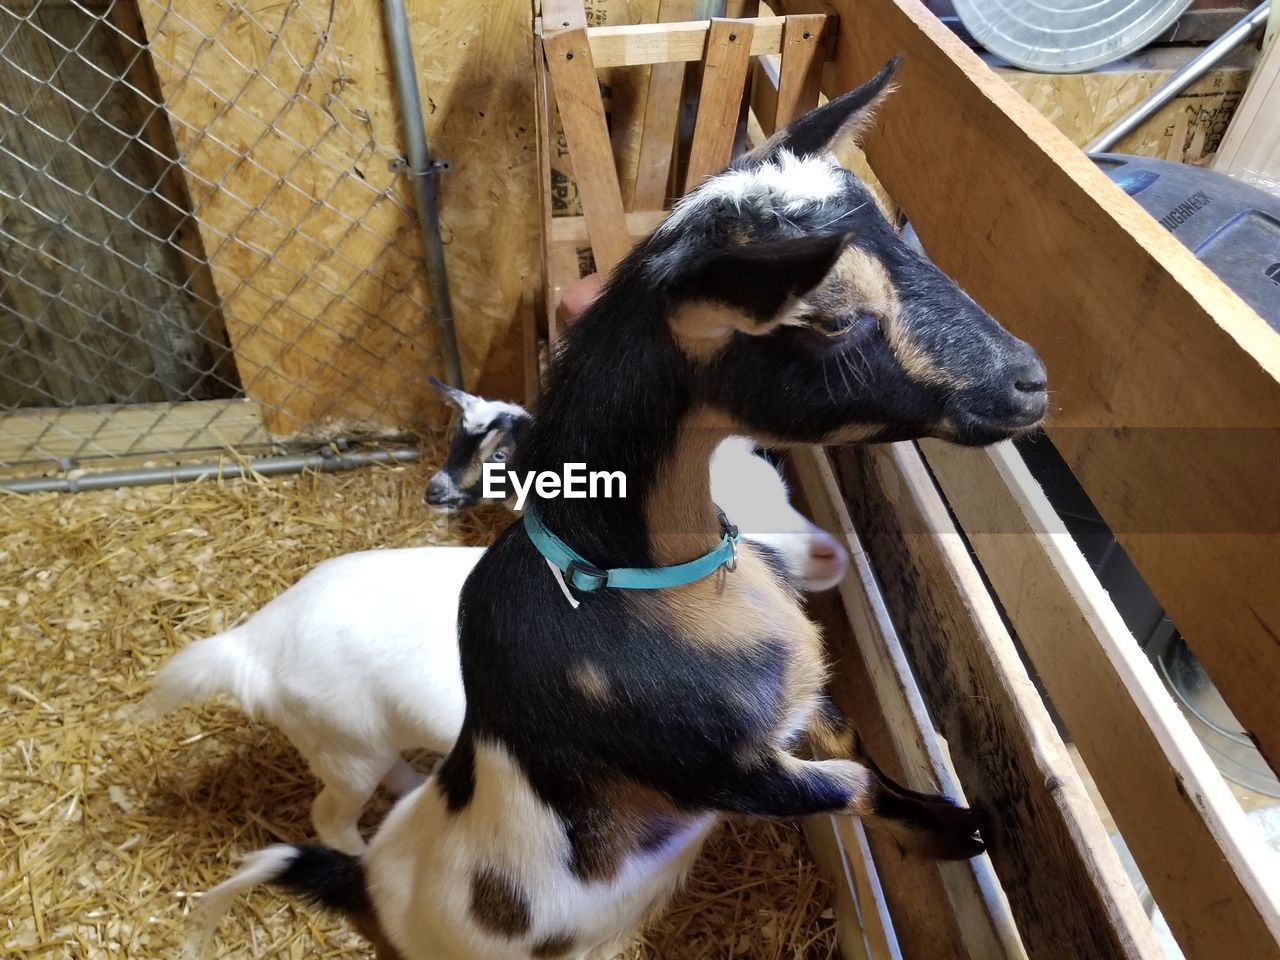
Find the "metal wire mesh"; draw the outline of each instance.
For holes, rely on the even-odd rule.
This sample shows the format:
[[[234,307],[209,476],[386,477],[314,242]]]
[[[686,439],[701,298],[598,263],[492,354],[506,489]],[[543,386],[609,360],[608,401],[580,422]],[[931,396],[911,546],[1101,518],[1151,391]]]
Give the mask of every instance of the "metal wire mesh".
[[[378,24],[353,24],[333,0],[7,0],[0,10],[0,471],[9,475],[72,468],[89,459],[173,455],[198,449],[260,446],[340,436],[399,434],[418,425],[418,382],[440,368],[416,223],[389,96],[363,88],[350,73],[383,52]]]

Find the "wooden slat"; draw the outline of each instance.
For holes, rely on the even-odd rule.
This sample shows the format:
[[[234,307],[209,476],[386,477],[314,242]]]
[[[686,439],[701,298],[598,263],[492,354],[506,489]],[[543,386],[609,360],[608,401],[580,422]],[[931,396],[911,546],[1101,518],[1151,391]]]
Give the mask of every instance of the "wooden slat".
[[[220,449],[270,443],[259,405],[249,399],[200,401],[24,411],[0,417],[0,464],[14,464],[36,462],[61,457],[83,458],[204,449]]]
[[[712,19],[668,24],[642,24],[591,28],[588,32],[594,61],[599,68],[648,64],[699,61],[708,47],[708,34],[717,20]],[[734,24],[747,26],[752,30],[748,56],[781,53],[785,19],[780,17],[735,19]]]
[[[816,523],[842,540],[850,556],[850,570],[837,589],[850,630],[842,630],[824,617],[828,644],[835,659],[834,696],[848,711],[851,680],[864,673],[870,680],[872,699],[887,721],[893,751],[905,783],[917,790],[937,790],[957,798],[964,795],[937,736],[885,603],[868,555],[855,530],[826,453],[816,448],[796,449],[792,458],[803,496]],[[1025,955],[1013,920],[987,857],[964,863],[934,863],[885,857],[901,880],[895,915],[906,947],[924,932],[928,950],[917,948],[914,955],[924,957],[968,956],[976,960],[1024,960]],[[897,773],[881,753],[876,759],[892,773]],[[848,646],[838,644],[841,636],[850,638]],[[938,904],[945,901],[951,910],[938,910]],[[911,897],[916,891],[923,895],[922,902]]]
[[[921,445],[926,459],[1093,778],[1188,960],[1280,960],[1280,869],[1257,843],[1251,826],[1069,534],[1011,444],[973,451],[930,440]]]
[[[1213,168],[1250,180],[1261,180],[1274,185],[1280,178],[1280,42],[1273,39],[1259,60],[1245,93],[1227,130],[1213,161]]]
[[[1135,958],[1159,960],[1162,956],[1153,931],[1104,828],[1030,679],[997,609],[914,445],[895,444],[883,447],[846,449],[837,454],[838,472],[864,543],[883,585],[886,603],[971,801],[986,813],[988,847],[1029,957],[1035,960]]]
[[[781,57],[780,74],[773,125],[774,129],[784,126],[797,116],[817,106],[821,76],[823,33],[826,17],[818,14],[788,16],[785,27]]]
[[[632,195],[627,206],[629,210],[662,210],[666,204],[670,179],[680,99],[686,69],[683,63],[653,63],[650,73],[636,177],[633,183]],[[659,10],[659,23],[687,20],[692,16],[693,0],[662,0]]]
[[[561,243],[580,244],[588,241],[587,223],[584,217],[556,217],[551,220],[550,235],[554,242]],[[666,212],[659,210],[645,210],[626,214],[624,221],[629,238],[636,239],[644,237],[655,228],[666,216]]]
[[[561,29],[553,34],[544,16],[544,45],[550,82],[573,161],[575,176],[597,266],[602,274],[608,274],[630,248],[630,240],[626,232],[622,199],[590,47],[587,42],[585,28],[580,26]]]
[[[823,77],[829,96],[864,80],[894,53],[906,52],[898,90],[884,105],[881,124],[866,137],[866,153],[880,180],[906,212],[933,258],[1007,327],[1039,349],[1048,369],[1053,407],[1048,427],[1052,439],[1239,719],[1274,769],[1280,769],[1280,701],[1273,684],[1280,671],[1280,546],[1280,336],[928,13],[912,0],[832,0],[843,21],[873,24],[874,29],[842,30],[839,57]]]
[[[686,175],[685,192],[696,186],[701,180],[723,168],[731,157],[744,95],[754,28],[748,21],[713,20],[709,35],[697,116]]]

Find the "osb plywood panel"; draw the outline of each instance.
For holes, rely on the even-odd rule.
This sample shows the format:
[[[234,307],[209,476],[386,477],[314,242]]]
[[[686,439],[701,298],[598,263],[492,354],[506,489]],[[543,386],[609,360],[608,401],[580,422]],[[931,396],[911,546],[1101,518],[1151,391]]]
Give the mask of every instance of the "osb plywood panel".
[[[139,0],[139,5],[239,366],[248,395],[262,404],[268,428],[277,437],[344,430],[420,428],[442,416],[422,379],[440,368],[409,183],[389,162],[401,152],[400,127],[378,0]],[[440,183],[442,231],[467,384],[475,385],[484,371],[490,389],[518,390],[520,299],[536,262],[536,171],[529,72],[532,18],[526,0],[409,0],[409,10],[432,154],[452,164]]]
[[[1176,46],[1144,52],[1091,73],[1068,75],[1037,74],[1010,68],[997,68],[998,73],[1075,143],[1081,146],[1128,112],[1200,49]],[[1195,163],[1215,151],[1236,108],[1250,76],[1253,58],[1250,52],[1241,50],[1188,88],[1113,149],[1119,152]]]

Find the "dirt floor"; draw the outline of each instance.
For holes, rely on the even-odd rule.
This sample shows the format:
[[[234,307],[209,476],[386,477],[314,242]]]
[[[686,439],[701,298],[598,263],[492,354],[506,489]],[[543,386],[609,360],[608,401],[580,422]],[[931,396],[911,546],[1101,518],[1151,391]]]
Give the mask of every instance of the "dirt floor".
[[[318,786],[286,739],[271,727],[247,721],[229,701],[183,711],[154,725],[136,725],[127,708],[141,698],[158,666],[181,645],[223,629],[271,598],[324,558],[359,549],[429,543],[485,544],[510,518],[492,511],[445,523],[420,505],[427,467],[421,465],[282,479],[203,483],[65,495],[0,495],[0,907],[0,957],[167,958],[177,957],[194,895],[225,878],[238,857],[271,842],[310,839],[309,806]],[[730,822],[713,836],[687,888],[660,921],[623,955],[627,960],[728,958],[806,960],[836,956],[827,892],[793,824]],[[358,957],[373,955],[343,924],[267,889],[246,897],[221,925],[217,957]],[[371,829],[388,806],[383,797],[365,822]]]

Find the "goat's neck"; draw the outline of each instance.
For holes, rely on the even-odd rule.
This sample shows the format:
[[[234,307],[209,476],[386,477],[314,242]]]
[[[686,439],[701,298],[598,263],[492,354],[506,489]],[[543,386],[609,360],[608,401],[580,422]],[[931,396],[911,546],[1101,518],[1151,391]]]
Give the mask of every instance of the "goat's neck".
[[[685,562],[712,549],[722,538],[717,512],[710,490],[710,459],[718,443],[729,434],[704,411],[700,410],[685,419],[670,454],[658,470],[644,501],[646,523],[655,564],[668,565]]]
[[[588,471],[623,471],[627,481],[626,499],[531,499],[544,524],[590,562],[603,567],[643,567],[684,562],[710,550],[721,538],[709,487],[709,459],[716,444],[728,431],[693,400],[688,362],[677,350],[661,318],[645,311],[642,299],[610,291],[567,332],[574,362],[557,362],[540,403],[538,415],[516,458],[517,471],[561,471],[567,462],[584,462]]]

